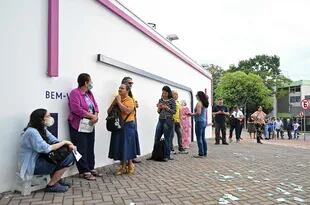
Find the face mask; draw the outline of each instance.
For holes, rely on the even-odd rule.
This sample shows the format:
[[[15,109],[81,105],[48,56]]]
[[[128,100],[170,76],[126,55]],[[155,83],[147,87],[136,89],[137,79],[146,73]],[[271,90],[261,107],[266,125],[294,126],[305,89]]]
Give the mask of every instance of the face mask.
[[[93,83],[89,83],[88,85],[88,89],[91,90],[93,87]]]
[[[44,123],[45,126],[49,127],[53,125],[54,123],[54,118],[53,117],[50,117],[46,118],[46,119]]]

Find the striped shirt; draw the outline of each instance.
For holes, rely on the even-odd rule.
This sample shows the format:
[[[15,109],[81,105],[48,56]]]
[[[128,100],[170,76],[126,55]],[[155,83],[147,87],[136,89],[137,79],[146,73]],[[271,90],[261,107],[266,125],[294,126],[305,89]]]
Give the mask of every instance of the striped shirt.
[[[166,100],[165,100],[161,98],[158,103],[160,104],[164,104],[168,105],[169,109],[160,109],[159,114],[159,119],[172,119],[174,114],[176,113],[176,104],[174,99],[173,98]]]

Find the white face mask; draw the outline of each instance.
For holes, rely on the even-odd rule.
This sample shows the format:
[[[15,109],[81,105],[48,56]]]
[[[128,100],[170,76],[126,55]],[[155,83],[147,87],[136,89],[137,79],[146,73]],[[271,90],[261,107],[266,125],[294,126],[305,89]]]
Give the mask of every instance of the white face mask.
[[[53,117],[50,117],[46,118],[46,119],[44,123],[45,126],[49,127],[53,125],[54,123],[54,118]]]

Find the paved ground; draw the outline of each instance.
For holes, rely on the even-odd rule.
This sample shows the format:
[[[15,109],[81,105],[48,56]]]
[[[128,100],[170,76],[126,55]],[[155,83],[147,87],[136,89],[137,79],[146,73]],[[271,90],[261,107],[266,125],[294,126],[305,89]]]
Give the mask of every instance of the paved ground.
[[[192,144],[188,155],[177,154],[174,161],[163,162],[146,161],[144,156],[141,163],[136,166],[137,170],[135,175],[113,176],[116,165],[102,168],[104,175],[95,182],[90,182],[74,177],[65,179],[73,183],[73,187],[65,194],[53,194],[40,191],[26,197],[22,197],[17,193],[5,193],[0,200],[0,204],[21,205],[32,204],[63,204],[67,205],[94,204],[174,204],[265,204],[310,204],[310,143],[304,144],[303,140],[293,141],[284,140],[274,141],[262,141],[266,144],[260,145],[245,137],[240,143],[233,143],[227,146],[223,145],[214,145],[212,140],[208,141],[209,153],[207,158],[199,159],[191,158],[197,151],[196,144]],[[275,144],[286,145],[281,146]]]

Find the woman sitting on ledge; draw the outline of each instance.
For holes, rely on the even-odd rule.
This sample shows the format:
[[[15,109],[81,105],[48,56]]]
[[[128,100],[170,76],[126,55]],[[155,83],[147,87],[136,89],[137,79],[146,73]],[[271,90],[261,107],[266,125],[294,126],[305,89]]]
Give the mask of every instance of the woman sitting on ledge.
[[[58,163],[54,163],[49,160],[47,154],[60,148],[65,145],[68,145],[69,151],[76,150],[76,147],[69,141],[64,140],[60,141],[45,128],[54,125],[54,119],[49,115],[51,114],[44,109],[37,109],[31,113],[29,122],[23,133],[21,143],[18,166],[20,171],[20,176],[22,180],[30,180],[33,175],[51,175],[51,179],[48,183],[46,187],[45,191],[50,192],[66,192],[69,188],[70,185],[61,180],[62,176],[69,166],[73,165],[75,160],[74,156],[72,152],[62,161]]]

